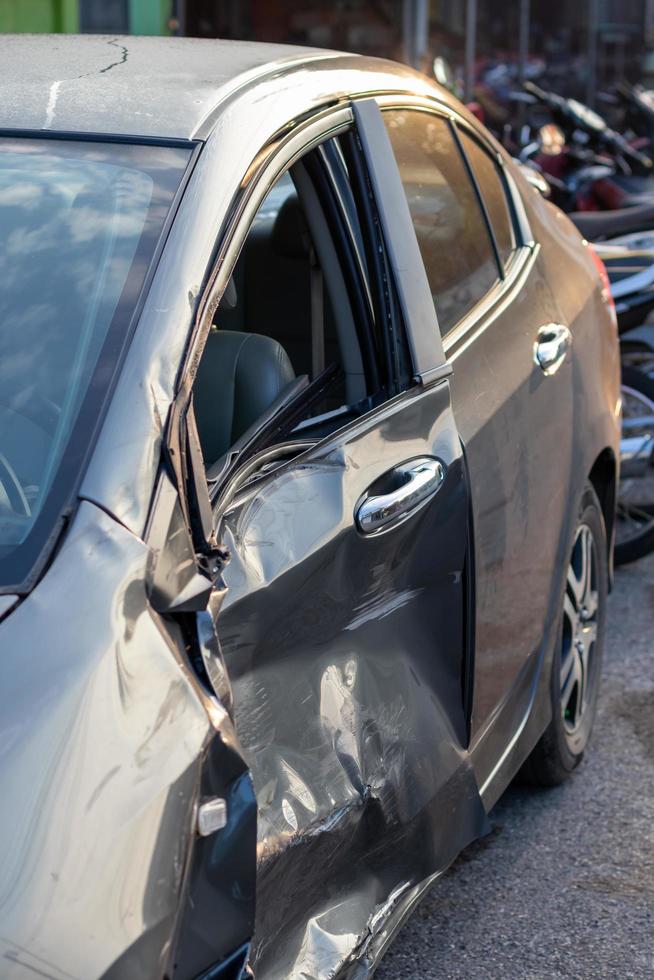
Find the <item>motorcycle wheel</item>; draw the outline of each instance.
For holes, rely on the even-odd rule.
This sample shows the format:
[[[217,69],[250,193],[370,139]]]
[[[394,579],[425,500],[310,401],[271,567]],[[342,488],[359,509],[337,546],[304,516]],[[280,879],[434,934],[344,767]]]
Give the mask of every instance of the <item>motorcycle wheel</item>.
[[[616,566],[632,562],[650,553],[654,548],[654,466],[651,461],[643,475],[621,477],[618,493],[614,558]],[[622,385],[623,423],[628,421],[632,424],[628,433],[633,436],[654,434],[654,378],[634,367],[622,365]],[[638,419],[642,419],[642,426],[638,425]]]

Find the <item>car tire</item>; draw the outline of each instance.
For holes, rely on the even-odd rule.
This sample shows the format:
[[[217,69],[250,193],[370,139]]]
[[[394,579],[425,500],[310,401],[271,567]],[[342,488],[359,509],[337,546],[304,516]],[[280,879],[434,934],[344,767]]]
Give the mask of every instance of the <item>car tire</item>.
[[[584,490],[575,527],[561,606],[561,618],[550,678],[550,695],[552,703],[552,718],[545,732],[522,767],[521,778],[530,784],[545,787],[556,786],[566,780],[582,760],[591,733],[596,712],[604,643],[608,586],[607,548],[606,531],[601,507],[593,488],[589,483]]]

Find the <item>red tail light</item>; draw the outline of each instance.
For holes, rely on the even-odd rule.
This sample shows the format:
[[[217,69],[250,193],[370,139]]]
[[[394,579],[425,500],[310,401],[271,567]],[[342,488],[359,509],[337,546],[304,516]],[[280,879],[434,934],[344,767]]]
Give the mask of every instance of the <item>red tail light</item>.
[[[594,263],[598,271],[602,287],[602,297],[610,313],[614,326],[617,331],[617,315],[614,301],[612,296],[609,278],[605,264],[591,244],[586,243]]]

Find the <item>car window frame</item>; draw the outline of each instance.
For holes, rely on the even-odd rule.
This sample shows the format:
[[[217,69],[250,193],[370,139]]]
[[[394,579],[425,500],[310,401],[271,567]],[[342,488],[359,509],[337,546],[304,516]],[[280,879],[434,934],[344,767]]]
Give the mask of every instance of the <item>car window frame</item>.
[[[518,194],[517,189],[512,181],[503,156],[489,141],[482,138],[482,134],[460,117],[454,116],[452,121],[461,152],[468,166],[492,235],[497,247],[495,232],[481,190],[473,165],[466,152],[465,145],[460,139],[460,131],[476,143],[493,163],[506,202],[513,239],[513,247],[508,262],[502,262],[498,248],[498,259],[506,278],[516,253],[521,247],[533,245],[533,238],[521,199],[517,202]]]
[[[272,458],[273,450],[280,449],[280,465],[261,479],[275,478],[289,464],[359,428],[406,396],[411,383],[323,436],[308,441],[300,432],[297,441],[282,440],[231,466],[213,483],[209,481],[199,448],[193,403],[193,384],[215,314],[258,210],[274,184],[305,156],[330,140],[355,129],[355,119],[350,100],[314,112],[304,120],[293,120],[264,146],[247,171],[223,223],[216,233],[214,253],[205,277],[185,355],[181,360],[176,381],[176,396],[171,410],[168,432],[164,445],[164,464],[172,471],[179,490],[186,522],[191,529],[196,546],[200,552],[211,555],[215,547],[214,530],[217,518],[228,506],[240,489],[239,475],[252,469],[253,460],[261,456],[264,462]],[[265,419],[257,433],[257,438],[276,424],[274,419]],[[358,271],[367,269],[365,261],[360,261]],[[297,443],[297,451],[282,458]],[[406,327],[402,323],[401,328],[406,340]],[[207,523],[209,507],[211,526]]]
[[[436,383],[451,372],[441,342],[441,333],[436,309],[393,147],[376,99],[363,95],[353,101],[357,135],[359,165],[367,171],[367,184],[370,201],[367,207],[373,212],[373,220],[378,227],[379,251],[384,253],[390,303],[401,317],[404,337],[409,346],[413,373],[413,381],[424,386]]]
[[[462,169],[468,181],[467,191],[472,193],[472,197],[476,203],[477,217],[481,219],[482,235],[486,235],[486,247],[488,251],[488,260],[495,265],[495,277],[490,287],[448,327],[444,330],[439,316],[439,327],[443,342],[458,325],[485,297],[504,277],[504,270],[496,240],[489,218],[488,212],[471,164],[464,150],[455,122],[450,113],[433,112],[422,106],[412,106],[399,110],[395,107],[386,106],[381,112],[402,111],[410,113],[419,113],[438,119],[444,124],[449,135],[451,153],[458,157]],[[457,187],[450,185],[450,190],[458,201]],[[433,300],[438,314],[438,305],[434,296]]]
[[[435,98],[385,92],[375,98],[382,113],[390,109],[411,111],[419,110],[446,120],[453,133],[453,143],[461,154],[479,201],[481,196],[476,179],[457,133],[458,127],[474,139],[495,161],[502,177],[509,206],[516,246],[509,261],[504,268],[505,274],[446,333],[441,332],[441,339],[448,362],[452,363],[477,335],[488,326],[517,293],[527,276],[540,249],[533,236],[524,204],[514,180],[499,149],[485,132],[472,124],[450,105]],[[496,261],[499,260],[495,238],[485,209],[482,205],[481,210],[495,250]]]
[[[507,271],[517,246],[516,228],[513,211],[503,176],[503,171],[497,165],[498,155],[489,153],[471,129],[459,126],[455,120],[451,120],[451,124],[457,146],[462,157],[471,181],[490,236],[500,274],[502,281],[506,278]],[[475,170],[461,137],[461,132],[470,138],[491,161],[495,167],[501,190],[504,195],[508,213],[513,244],[508,263],[504,262],[501,255],[494,226]]]

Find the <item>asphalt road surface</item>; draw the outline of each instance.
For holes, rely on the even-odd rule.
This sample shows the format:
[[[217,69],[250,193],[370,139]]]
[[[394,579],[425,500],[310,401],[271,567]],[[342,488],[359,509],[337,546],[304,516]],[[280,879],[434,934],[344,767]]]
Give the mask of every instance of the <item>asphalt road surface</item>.
[[[654,560],[653,556],[617,571],[615,589],[610,599],[608,633],[599,710],[592,742],[581,767],[564,786],[543,792],[511,787],[490,815],[492,835],[468,848],[430,892],[390,947],[375,980],[427,980],[431,978],[460,978],[464,980],[552,980],[654,978]]]

